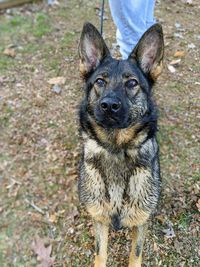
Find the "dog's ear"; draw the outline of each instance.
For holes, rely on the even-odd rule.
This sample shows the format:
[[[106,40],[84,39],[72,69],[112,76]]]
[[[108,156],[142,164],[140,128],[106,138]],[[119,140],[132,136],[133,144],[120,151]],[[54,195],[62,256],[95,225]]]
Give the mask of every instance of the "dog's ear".
[[[85,23],[83,27],[79,45],[80,66],[80,71],[83,76],[83,77],[87,77],[89,73],[91,73],[99,64],[102,60],[104,58],[110,54],[109,50],[106,45],[102,37],[98,31],[93,25],[89,23]]]
[[[159,24],[155,24],[147,30],[143,35],[136,46],[132,52],[129,56],[130,61],[131,60],[135,59],[137,61],[144,73],[151,77],[151,78],[154,82],[160,74],[161,74],[163,66],[164,44],[162,26]]]

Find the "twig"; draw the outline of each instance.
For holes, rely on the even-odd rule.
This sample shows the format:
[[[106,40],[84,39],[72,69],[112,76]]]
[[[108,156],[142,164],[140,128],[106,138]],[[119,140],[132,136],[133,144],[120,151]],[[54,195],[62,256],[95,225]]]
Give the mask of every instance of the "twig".
[[[44,215],[45,213],[42,209],[38,207],[32,202],[31,202],[27,199],[25,199],[25,202],[31,206],[33,208],[40,213]]]
[[[22,184],[22,183],[18,181],[13,178],[10,179],[14,182],[13,183],[20,185]]]
[[[29,2],[33,2],[33,0],[3,0],[5,1],[1,1],[0,4],[0,10],[3,9],[9,8],[19,5],[24,4]]]

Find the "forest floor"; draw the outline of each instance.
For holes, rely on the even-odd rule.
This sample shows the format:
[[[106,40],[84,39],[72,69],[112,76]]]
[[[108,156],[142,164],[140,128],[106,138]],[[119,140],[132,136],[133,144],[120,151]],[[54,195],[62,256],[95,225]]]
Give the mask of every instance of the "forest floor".
[[[26,267],[37,266],[38,262],[37,253],[43,263],[58,267],[73,266],[92,266],[94,250],[94,234],[91,220],[79,205],[77,193],[78,165],[80,153],[77,112],[83,93],[78,67],[79,62],[77,48],[83,23],[88,20],[99,28],[99,11],[101,1],[77,0],[61,0],[57,6],[48,7],[45,0],[0,12],[0,263],[1,267]],[[160,145],[161,166],[163,182],[162,197],[155,217],[149,227],[144,250],[144,266],[185,267],[199,266],[199,222],[200,199],[198,195],[200,186],[199,159],[200,79],[200,5],[199,0],[188,1],[184,0],[165,0],[157,2],[155,16],[163,26],[165,38],[165,68],[154,90],[156,102],[159,108],[159,130],[158,137]],[[126,266],[130,247],[131,233],[126,230],[118,233],[110,232],[109,243],[108,266]],[[110,14],[107,2],[104,24],[104,37],[110,49],[115,41],[115,29]]]

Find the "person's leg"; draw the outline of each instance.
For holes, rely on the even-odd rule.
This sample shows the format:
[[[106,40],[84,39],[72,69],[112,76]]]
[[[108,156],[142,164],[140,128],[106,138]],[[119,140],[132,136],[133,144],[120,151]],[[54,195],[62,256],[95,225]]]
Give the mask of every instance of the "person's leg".
[[[117,43],[119,44],[121,53],[123,58],[127,58],[130,53],[139,40],[142,35],[147,29],[147,21],[150,22],[153,18],[153,13],[154,8],[154,4],[155,0],[130,0],[126,1],[122,0],[109,0],[110,8],[113,19],[115,24],[117,28]],[[147,13],[150,18],[147,18]]]
[[[152,25],[156,23],[156,18],[155,20],[154,16],[155,0],[148,0],[148,4],[146,18],[146,25],[147,29],[151,27]]]

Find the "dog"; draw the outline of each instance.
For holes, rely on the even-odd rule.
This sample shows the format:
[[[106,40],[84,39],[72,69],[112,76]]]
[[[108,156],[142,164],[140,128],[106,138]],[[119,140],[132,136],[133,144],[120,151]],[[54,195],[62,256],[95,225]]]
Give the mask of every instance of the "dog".
[[[133,233],[132,246],[129,258],[129,267],[141,267],[143,246],[147,221],[157,205],[161,189],[161,184],[159,158],[159,148],[156,140],[157,124],[157,110],[152,98],[152,88],[156,80],[161,73],[163,65],[164,45],[162,28],[160,24],[155,24],[145,32],[129,56],[127,60],[120,60],[112,58],[108,48],[98,30],[91,23],[84,23],[79,45],[80,71],[84,81],[85,94],[79,111],[81,134],[83,142],[83,150],[80,168],[80,176],[78,186],[80,200],[94,220],[95,228],[95,267],[105,267],[107,259],[107,248],[109,227],[118,230],[124,227],[132,228]]]

